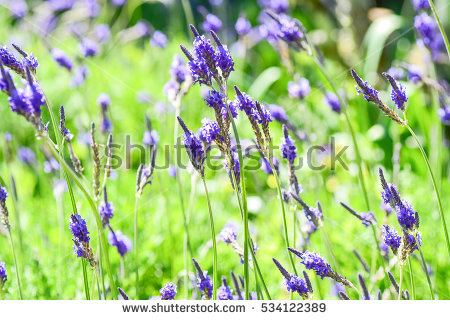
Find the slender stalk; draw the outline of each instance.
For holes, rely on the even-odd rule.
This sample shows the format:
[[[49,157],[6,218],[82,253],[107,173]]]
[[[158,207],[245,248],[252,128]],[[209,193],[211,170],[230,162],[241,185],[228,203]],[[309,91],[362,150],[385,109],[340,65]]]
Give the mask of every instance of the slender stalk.
[[[241,191],[242,200],[241,207],[243,215],[244,231],[244,271],[245,293],[245,299],[249,301],[249,283],[249,267],[248,258],[249,246],[252,247],[249,230],[248,217],[247,205],[246,194],[246,186],[245,181],[243,159],[242,152],[239,135],[237,129],[235,122],[230,109],[227,102],[225,103],[227,107],[228,116],[231,121],[233,132],[235,137],[239,160],[240,171]],[[226,97],[228,97],[227,84],[225,84],[225,88],[221,91],[225,93]],[[237,192],[238,185],[236,183],[236,176],[234,180],[235,186],[235,191]],[[234,175],[234,170],[231,167],[230,171],[233,172],[232,175]],[[252,248],[252,256],[254,256]]]
[[[403,268],[404,267],[400,266],[400,280],[399,285],[398,300],[401,300],[402,292],[402,278],[403,280],[402,274]]]
[[[110,280],[110,286],[115,288],[111,290],[117,290],[112,274],[109,260],[109,256],[100,216],[97,209],[95,202],[91,197],[83,185],[78,177],[67,164],[63,158],[62,141],[62,135],[57,128],[58,128],[52,108],[46,95],[44,94],[45,101],[49,112],[56,141],[57,141],[57,151],[53,142],[48,135],[44,138],[51,151],[55,157],[62,166],[71,201],[72,207],[75,213],[77,213],[77,209],[75,200],[69,177],[69,174],[83,193],[88,201],[93,211],[97,226],[102,231],[100,232],[101,238],[101,245],[104,251],[107,269]]]
[[[416,300],[416,293],[414,279],[414,275],[412,267],[411,259],[409,255],[408,258],[408,264],[410,273],[411,289],[412,296],[413,300]]]
[[[139,274],[138,251],[138,208],[139,198],[137,197],[136,196],[135,207],[134,229],[134,244],[135,264],[135,286],[136,294],[135,292],[136,299],[140,300],[139,299]]]
[[[89,290],[88,279],[86,267],[86,262],[84,258],[82,258],[82,263],[83,277],[84,281],[85,295],[87,300],[90,300],[90,295]]]
[[[188,218],[185,209],[181,183],[179,173],[180,173],[178,165],[179,156],[178,141],[178,127],[177,118],[180,113],[181,99],[182,98],[178,99],[174,105],[176,112],[175,111],[174,135],[175,161],[176,176],[175,176],[177,187],[178,196],[183,217],[184,233],[184,242],[183,246],[184,262],[184,267],[185,273],[184,278],[185,294],[186,300],[188,296],[189,270],[189,261],[193,258],[193,253],[192,248],[190,242],[189,231]],[[190,255],[190,259],[188,259],[187,254],[188,250]],[[190,200],[190,205],[192,202],[192,197]],[[191,195],[193,198],[193,194],[191,191]],[[191,189],[192,192],[192,186]]]
[[[428,270],[423,254],[423,253],[419,245],[418,248],[421,258],[423,268],[426,275],[427,280],[431,298],[433,300],[435,300],[435,298],[434,294],[430,277]],[[417,238],[416,236],[416,243],[418,243]]]
[[[103,264],[101,252],[101,244],[99,240],[98,246],[98,250],[97,255],[99,274],[99,278],[98,279],[102,286],[101,285],[102,292],[104,297],[106,297],[106,288],[104,279]],[[98,238],[100,239],[100,232],[101,232],[98,228],[97,230]]]
[[[342,113],[343,113],[352,138],[353,146],[354,144],[356,158],[358,167],[358,171],[360,184],[364,197],[365,203],[368,211],[370,211],[370,206],[363,173],[362,168],[362,160],[356,138],[355,133],[348,115],[347,106],[343,102],[338,92],[337,88],[331,78],[326,71],[325,68],[318,58],[314,54],[313,59],[315,63],[328,82],[333,91],[338,98],[343,110]]]
[[[414,132],[409,125],[406,125],[407,129],[409,130],[420,150],[422,154],[424,160],[427,166],[428,172],[431,178],[435,193],[436,198],[437,200],[439,212],[441,220],[441,222],[445,237],[447,250],[449,256],[450,258],[450,242],[448,234],[447,229],[446,223],[443,211],[440,197],[439,193],[434,176],[429,161],[425,152],[419,140]]]
[[[194,25],[194,17],[191,5],[190,4],[190,0],[181,0],[182,5],[188,25],[190,25],[190,24]],[[188,31],[189,33],[189,29],[188,27]]]
[[[58,152],[52,140],[48,137],[44,137],[47,144],[50,150],[55,158],[60,164],[64,169],[67,175],[71,177],[84,195],[90,206],[92,210],[97,223],[97,227],[101,229],[100,235],[100,239],[105,259],[105,263],[108,275],[110,282],[111,291],[115,292],[117,296],[118,294],[117,287],[113,278],[109,260],[109,254],[107,248],[104,232],[102,225],[101,219],[96,206],[95,202],[92,198],[87,190],[83,185],[79,178]],[[66,181],[70,181],[67,176]],[[69,189],[69,193],[72,191]]]
[[[321,231],[327,247],[333,260],[335,269],[336,269],[337,273],[341,274],[340,268],[335,255],[330,241],[329,240],[323,227],[320,227]]]
[[[269,162],[271,166],[273,174],[275,178],[277,186],[278,196],[280,202],[282,214],[284,231],[284,237],[286,249],[288,253],[290,262],[294,272],[297,276],[297,272],[292,254],[288,249],[290,246],[287,226],[285,209],[281,190],[281,184],[278,175],[272,162],[272,161],[271,157],[268,157]]]
[[[442,25],[436,11],[434,4],[432,0],[428,0],[429,3],[432,11],[435,17],[437,23],[439,27],[440,32],[444,40],[444,41],[449,58],[450,60],[450,47],[448,38]]]
[[[8,228],[8,235],[10,242],[11,249],[13,257],[15,268],[18,286],[19,296],[20,300],[24,299],[23,298],[23,297],[20,278],[19,265],[18,266],[15,250],[14,243],[12,237],[11,232]]]
[[[216,237],[214,223],[212,210],[208,191],[205,179],[206,178],[202,177],[204,188],[206,195],[208,205],[210,222],[211,234],[212,241],[213,245],[213,300],[217,300],[217,285],[218,281],[217,264],[217,254]]]

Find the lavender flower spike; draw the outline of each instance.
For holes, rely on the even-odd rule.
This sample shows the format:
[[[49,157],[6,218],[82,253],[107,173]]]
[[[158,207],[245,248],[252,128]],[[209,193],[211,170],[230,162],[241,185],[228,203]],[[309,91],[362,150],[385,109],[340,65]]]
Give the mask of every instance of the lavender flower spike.
[[[8,230],[10,229],[9,218],[9,213],[5,202],[8,196],[8,192],[7,192],[6,188],[0,185],[0,211],[1,221],[4,227]]]
[[[222,286],[218,288],[217,296],[219,300],[233,300],[233,293],[232,295],[233,290],[228,286],[227,281],[225,276],[222,276]]]
[[[396,255],[400,246],[401,241],[401,237],[398,234],[394,227],[390,227],[387,225],[383,225],[382,231],[383,233],[383,240],[386,245],[391,248],[392,252]]]
[[[168,283],[164,285],[162,289],[160,291],[161,296],[161,300],[174,300],[175,295],[177,294],[177,289],[176,291],[177,286],[171,282],[168,282]]]
[[[72,214],[70,219],[70,223],[69,228],[73,236],[74,247],[74,252],[77,256],[77,257],[86,259],[90,264],[92,268],[96,268],[96,263],[92,249],[89,244],[90,241],[89,232],[87,228],[86,221],[78,214]]]
[[[114,207],[112,202],[108,202],[107,192],[106,187],[103,190],[104,201],[99,205],[99,212],[102,220],[103,226],[105,226],[109,225],[109,220],[113,217]]]
[[[382,102],[378,96],[378,92],[369,85],[367,81],[363,83],[363,81],[353,69],[351,69],[351,73],[357,85],[355,86],[358,94],[362,93],[365,99],[369,102],[376,104],[381,111],[388,117],[396,122],[401,125],[405,125],[404,121],[391,109]]]
[[[321,257],[320,253],[312,252],[307,250],[302,253],[292,248],[288,248],[291,252],[298,256],[304,261],[300,262],[305,265],[305,269],[314,270],[316,274],[322,278],[328,277],[347,286],[353,287],[353,284],[348,280],[334,271],[325,259]]]
[[[3,290],[4,285],[7,280],[7,271],[5,266],[5,262],[0,262],[0,290]]]
[[[309,291],[310,293],[309,287],[306,281],[300,277],[299,277],[294,274],[290,275],[287,271],[277,260],[273,258],[273,261],[283,276],[284,276],[285,280],[284,284],[285,284],[287,290],[291,292],[296,292],[301,296],[304,298],[309,298]]]
[[[392,76],[387,73],[382,73],[385,78],[390,82],[392,88],[391,97],[392,101],[396,104],[397,108],[403,111],[407,110],[406,109],[405,103],[406,103],[408,99],[405,92],[405,87],[395,80]]]
[[[212,298],[213,292],[213,283],[209,275],[207,275],[207,271],[203,271],[195,258],[192,258],[195,267],[197,271],[197,286],[199,290],[203,293],[203,299],[209,300]]]
[[[200,139],[191,131],[187,127],[182,119],[178,115],[177,119],[184,131],[184,140],[183,142],[186,148],[186,151],[193,166],[201,175],[203,178],[204,174],[204,168],[205,152],[202,144]]]
[[[282,156],[282,157],[292,163],[294,162],[297,156],[297,148],[295,145],[295,140],[292,139],[289,135],[287,127],[283,124],[283,132],[284,136],[281,140],[280,148]]]
[[[130,300],[129,296],[119,287],[117,288],[118,290],[120,295],[123,300]]]

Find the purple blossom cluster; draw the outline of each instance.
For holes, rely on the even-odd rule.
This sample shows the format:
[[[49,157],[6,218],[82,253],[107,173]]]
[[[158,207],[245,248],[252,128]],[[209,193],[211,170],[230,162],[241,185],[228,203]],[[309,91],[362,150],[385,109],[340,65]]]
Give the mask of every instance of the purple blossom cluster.
[[[104,201],[100,203],[99,208],[100,215],[104,226],[109,225],[110,219],[114,218],[113,217],[114,207],[112,202]]]
[[[387,225],[383,225],[382,231],[383,233],[383,240],[384,244],[391,248],[391,249],[394,253],[395,254],[400,246],[401,242],[401,238],[398,234],[394,227],[390,227]]]
[[[53,48],[51,52],[52,57],[61,67],[65,68],[69,71],[71,71],[73,67],[73,63],[69,56],[62,50],[57,48]]]
[[[285,136],[281,138],[281,142],[280,147],[282,157],[287,160],[291,163],[293,163],[297,157],[297,148],[295,145],[295,140],[292,139],[286,130],[284,135]]]
[[[431,51],[432,57],[436,62],[440,53],[445,47],[444,41],[440,33],[437,25],[434,19],[425,12],[422,12],[416,16],[414,22],[414,26],[417,30],[421,38],[422,43]]]
[[[123,257],[127,252],[131,251],[132,247],[132,243],[129,238],[124,235],[120,230],[114,231],[110,230],[108,234],[108,241],[110,245],[116,247],[119,254]]]
[[[330,265],[323,259],[319,253],[313,252],[307,250],[307,251],[303,252],[301,256],[302,262],[300,263],[304,264],[305,268],[309,270],[314,270],[318,276],[322,279],[329,276],[334,273],[332,270]]]
[[[216,122],[210,119],[206,118],[205,118],[200,122],[202,122],[202,126],[199,131],[199,138],[207,144],[211,144],[219,135],[221,131],[221,130]]]
[[[219,39],[213,30],[210,31],[217,45],[217,50],[215,50],[210,40],[203,35],[200,35],[196,29],[191,24],[191,29],[195,37],[193,44],[194,44],[194,49],[195,57],[181,44],[181,49],[189,60],[188,65],[195,83],[196,82],[210,86],[213,77],[220,85],[222,81],[218,73],[217,68],[221,68],[222,77],[226,80],[234,69],[234,62],[227,48],[223,46]]]
[[[226,278],[224,275],[222,278],[222,284],[218,289],[217,294],[217,298],[220,300],[233,300],[233,291],[227,283]]]
[[[160,291],[161,296],[161,300],[174,300],[176,293],[177,295],[177,289],[176,291],[177,286],[171,282],[168,282],[168,283],[164,285],[162,289]]]
[[[222,22],[218,17],[213,14],[210,14],[210,13],[206,15],[205,20],[202,25],[202,27],[205,32],[209,32],[211,31],[218,32],[222,27]]]
[[[73,236],[74,247],[74,252],[78,258],[85,258],[86,260],[90,260],[92,253],[89,244],[90,240],[89,233],[86,222],[79,214],[71,214],[70,222],[69,227]]]
[[[331,92],[326,92],[325,95],[324,102],[328,104],[334,112],[339,113],[341,112],[341,107],[339,99],[337,95]]]
[[[244,16],[240,16],[237,20],[235,25],[235,29],[238,35],[243,36],[243,35],[247,35],[251,30],[251,25],[250,21],[245,18]]]
[[[306,97],[311,91],[311,88],[308,79],[304,78],[301,78],[296,81],[289,81],[288,84],[288,92],[290,97],[295,98],[302,99]]]
[[[0,282],[1,286],[0,290],[2,290],[6,281],[7,281],[7,272],[5,264],[5,262],[0,262]]]
[[[167,41],[167,36],[162,32],[158,30],[156,30],[150,39],[150,45],[154,47],[157,47],[162,48],[166,47],[168,40]]]
[[[237,229],[235,225],[230,223],[227,223],[221,231],[218,236],[218,238],[222,241],[227,244],[230,244],[236,241],[237,237]]]
[[[291,292],[297,292],[298,294],[303,295],[308,294],[309,290],[309,289],[305,280],[300,277],[295,275],[296,274],[291,274],[289,279],[285,278],[285,285],[287,290]]]

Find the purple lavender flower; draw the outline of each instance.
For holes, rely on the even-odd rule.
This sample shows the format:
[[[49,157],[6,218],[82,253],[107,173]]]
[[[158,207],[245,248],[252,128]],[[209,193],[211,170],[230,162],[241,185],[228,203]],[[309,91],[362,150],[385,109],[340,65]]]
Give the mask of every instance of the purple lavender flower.
[[[72,239],[74,243],[74,252],[78,258],[85,258],[93,268],[96,264],[92,249],[89,244],[90,241],[89,232],[87,228],[86,221],[78,214],[71,214],[70,222],[69,227],[73,235]]]
[[[18,19],[23,18],[28,12],[28,6],[25,0],[16,0],[14,1],[9,2],[9,9],[13,18]]]
[[[369,85],[367,81],[363,82],[361,80],[361,87],[359,87],[359,83],[355,86],[358,96],[361,92],[362,93],[365,100],[369,102],[372,102],[377,103],[380,101],[378,95],[378,91],[374,89]]]
[[[414,210],[410,203],[409,202],[405,200],[401,200],[401,204],[399,203],[398,202],[395,208],[399,224],[405,229],[408,230],[413,230],[415,226],[417,219],[416,219],[418,214]]]
[[[197,279],[197,286],[199,290],[203,293],[203,297],[207,299],[211,299],[212,298],[213,290],[213,283],[209,275],[208,276],[208,271],[203,271],[202,275],[198,274]]]
[[[0,47],[0,59],[1,63],[17,73],[23,76],[25,75],[24,67],[23,66],[22,62],[17,59],[6,47]]]
[[[391,190],[392,190],[393,187],[396,191],[397,189],[398,188],[394,185],[389,183],[388,185],[387,183],[387,188],[385,188],[382,190],[381,191],[381,196],[385,204],[390,204],[393,200],[394,202],[394,198]],[[398,194],[398,191],[397,192]]]
[[[405,73],[404,69],[395,67],[392,67],[388,69],[387,73],[391,75],[395,80],[400,80],[404,78],[405,77]]]
[[[91,57],[96,55],[98,53],[99,47],[98,49],[98,45],[95,41],[88,38],[83,38],[85,39],[82,39],[79,45],[79,48],[83,56],[87,58],[87,57]]]
[[[397,108],[403,111],[405,111],[406,107],[405,104],[408,99],[406,95],[405,87],[395,80],[391,75],[387,73],[383,73],[383,74],[390,83],[392,88],[391,94],[391,98],[394,103],[396,104]]]
[[[99,43],[104,44],[110,41],[111,37],[111,32],[109,26],[106,24],[99,24],[94,28],[94,32],[97,40]]]
[[[369,211],[370,212],[364,213],[366,212],[360,212],[359,214],[361,218],[362,224],[367,227],[373,224],[373,220],[374,218],[373,213]]]
[[[71,79],[71,87],[74,88],[81,86],[85,81],[88,75],[88,70],[87,66],[83,65],[81,67],[80,65],[77,69],[76,68],[73,76]]]
[[[208,68],[208,66],[206,60],[202,58],[197,58],[199,59],[193,60],[188,62],[188,66],[192,75],[194,82],[198,82],[201,86],[201,84],[209,85],[211,82],[212,75]]]
[[[150,131],[146,130],[144,133],[143,138],[143,144],[148,147],[152,146],[157,144],[159,140],[159,137],[155,129]]]
[[[381,210],[385,211],[388,216],[393,210],[391,206],[389,205],[391,204],[387,204],[383,201],[381,201],[380,208]]]
[[[247,116],[252,116],[255,109],[255,102],[254,102],[252,97],[248,95],[244,92],[241,92],[241,94],[236,96],[235,104],[240,110],[245,112]]]
[[[428,15],[427,13],[423,12],[415,17],[414,23],[414,27],[416,28],[420,35],[424,43],[427,47],[431,47],[430,46],[436,37],[441,36],[436,34],[436,24],[433,18]]]
[[[99,212],[102,220],[103,226],[109,225],[109,220],[113,218],[114,207],[112,202],[104,201],[100,203],[99,208]]]
[[[305,280],[300,277],[295,275],[296,274],[291,274],[289,279],[285,279],[285,285],[287,290],[291,292],[296,292],[301,295],[305,295],[309,293],[309,289]]]
[[[441,121],[444,125],[450,126],[450,105],[446,105],[439,109],[438,108],[438,113],[440,117]]]
[[[251,25],[249,20],[247,20],[244,16],[240,16],[237,21],[235,25],[235,29],[238,35],[245,35],[249,33],[251,29]]]
[[[339,99],[337,95],[331,92],[326,92],[324,100],[331,108],[334,111],[338,113],[342,112],[341,111],[341,107]]]
[[[287,16],[280,16],[279,23],[279,36],[284,40],[289,43],[294,42],[299,42],[303,36],[298,27],[295,21]]]
[[[400,245],[401,241],[401,237],[398,234],[394,227],[390,227],[387,225],[383,225],[382,232],[383,230],[383,240],[386,245],[391,248],[395,255]]]
[[[295,98],[302,99],[307,95],[309,94],[311,90],[309,82],[306,78],[300,78],[299,80],[295,82],[291,81],[288,82],[288,92],[290,97]]]
[[[0,262],[0,282],[1,286],[0,290],[2,290],[6,281],[7,281],[7,272],[5,264],[5,262]]]
[[[214,90],[210,90],[207,97],[204,99],[208,107],[210,107],[214,109],[217,107],[221,112],[222,116],[224,119],[228,119],[228,110],[226,105],[224,101],[225,97],[222,93]],[[237,118],[237,102],[234,103],[232,102],[228,104],[233,118]]]
[[[164,285],[162,289],[160,291],[161,296],[161,300],[174,300],[175,295],[177,294],[177,289],[176,291],[177,286],[171,282],[168,282],[168,283]]]
[[[285,110],[281,106],[274,104],[269,104],[268,107],[269,110],[272,117],[272,118],[281,123],[286,123],[284,122],[288,121],[288,117]]]
[[[44,162],[44,172],[47,173],[55,172],[59,171],[60,168],[59,163],[55,158],[52,158],[47,161]]]
[[[233,170],[235,177],[237,181],[236,181],[239,186],[240,183],[240,166],[238,154],[237,152],[233,152]],[[223,163],[233,185],[234,188],[233,178],[232,180],[232,174],[230,170],[228,161],[225,159],[224,161],[223,159]]]
[[[90,18],[94,18],[98,16],[101,10],[101,8],[97,1],[98,0],[84,0],[84,6],[88,12],[89,19]]]
[[[48,0],[52,10],[57,12],[61,11],[70,10],[73,6],[75,4],[75,0]]]
[[[429,9],[430,7],[428,0],[414,0],[412,1],[415,9],[417,11]]]
[[[127,252],[131,251],[132,247],[132,243],[131,242],[121,231],[118,230],[114,232],[110,231],[108,235],[108,241],[111,246],[115,246],[116,247],[119,254],[123,257]]]
[[[411,253],[418,249],[422,244],[422,240],[421,236],[422,234],[421,232],[417,232],[417,234],[415,238],[414,235],[410,234],[407,235],[407,246],[411,248],[412,248]],[[417,240],[416,242],[416,238],[417,236]]]
[[[329,274],[334,273],[332,270],[330,265],[322,258],[320,254],[315,252],[311,252],[307,250],[301,255],[301,257],[303,261],[300,263],[304,264],[306,269],[310,270],[314,270],[318,276],[320,276],[322,280],[325,277],[329,276]]]
[[[128,0],[111,0],[112,5],[117,6],[115,7],[120,7],[124,5],[127,1]]]
[[[262,157],[260,160],[261,168],[263,171],[269,175],[273,174],[273,170],[272,169],[270,163],[266,158]],[[272,162],[274,166],[276,171],[278,171],[279,166],[279,162],[278,161],[276,158],[272,158]]]
[[[18,151],[18,157],[20,160],[22,162],[26,164],[31,165],[35,163],[36,161],[36,157],[34,152],[29,148],[25,147],[21,147]]]
[[[8,196],[8,193],[6,188],[2,186],[0,186],[0,202],[5,202]]]
[[[215,57],[217,62],[218,67],[221,69],[223,77],[226,79],[228,78],[230,73],[234,70],[234,63],[232,58],[227,47],[221,46],[217,46],[216,55]]]
[[[231,223],[227,223],[221,231],[218,236],[218,238],[222,241],[227,244],[230,244],[236,241],[237,237],[237,229],[236,225]]]
[[[53,48],[51,52],[52,57],[60,66],[65,68],[70,71],[72,70],[73,66],[73,64],[71,60],[65,53],[63,50],[57,48]]]
[[[408,68],[408,79],[413,83],[417,83],[422,80],[423,72],[421,68],[419,66],[415,65],[409,65]]]
[[[212,14],[208,14],[207,13],[206,18],[202,25],[204,31],[207,32],[211,31],[218,32],[222,27],[222,21],[216,16]]]
[[[169,165],[168,169],[168,173],[170,177],[175,178],[176,178],[177,174],[177,171],[175,166],[171,165]]]
[[[197,171],[202,175],[204,174],[204,168],[203,164],[205,159],[205,152],[201,140],[191,131],[187,127],[182,119],[179,116],[178,118],[177,118],[179,122],[184,131],[183,142],[186,148],[186,151],[192,164]]]
[[[224,276],[222,276],[222,286],[218,288],[217,295],[218,300],[233,300],[233,293],[232,295],[233,290],[227,285],[226,277]]]
[[[162,32],[158,30],[156,30],[150,39],[150,45],[154,47],[164,48],[167,44],[167,39],[166,35]]]
[[[105,93],[101,93],[98,97],[96,103],[104,109],[106,110],[109,106],[111,102],[109,95]]]
[[[187,73],[186,65],[184,63],[182,59],[179,55],[175,54],[172,60],[172,62],[169,71],[171,75],[176,81],[180,85],[185,81]]]
[[[284,131],[284,136],[281,140],[280,148],[282,157],[292,163],[294,162],[297,156],[297,149],[295,145],[295,140],[292,139],[289,135],[287,129],[282,131]]]
[[[210,144],[217,138],[221,131],[217,123],[214,121],[207,118],[203,118],[201,122],[202,122],[202,126],[199,133],[199,138],[207,144]]]
[[[105,117],[102,120],[100,128],[102,132],[111,132],[112,130],[112,124],[110,120]]]

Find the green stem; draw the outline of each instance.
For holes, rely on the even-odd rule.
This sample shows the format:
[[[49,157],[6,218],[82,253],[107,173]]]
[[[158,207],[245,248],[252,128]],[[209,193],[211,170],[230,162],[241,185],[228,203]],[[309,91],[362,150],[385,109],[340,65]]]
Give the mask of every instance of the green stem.
[[[430,293],[431,299],[434,300],[435,300],[435,298],[434,294],[430,277],[426,263],[421,249],[419,245],[418,248],[420,255],[423,268],[424,272],[426,275],[428,285]],[[418,243],[417,238],[415,235],[416,243]]]
[[[189,0],[181,0],[182,5],[188,25],[190,24],[194,25],[194,17],[191,5]],[[189,29],[188,27],[188,31],[189,33]]]
[[[281,188],[281,184],[276,170],[273,164],[271,157],[268,157],[269,162],[271,166],[272,171],[276,181],[277,186],[278,196],[281,207],[283,223],[284,231],[284,237],[286,249],[288,253],[290,262],[294,272],[297,276],[297,272],[292,254],[288,249],[290,246],[287,226],[285,209],[282,194]]]
[[[101,246],[104,254],[106,267],[108,275],[110,281],[111,291],[115,293],[114,297],[118,295],[117,287],[113,278],[109,260],[109,256],[108,249],[100,216],[97,210],[95,202],[76,174],[57,151],[51,139],[47,136],[45,140],[50,150],[55,158],[65,170],[66,174],[70,176],[74,181],[84,195],[90,206],[93,212],[96,221],[97,227],[101,230],[100,235]],[[69,181],[68,177],[66,177],[66,181]]]
[[[398,300],[401,300],[402,292],[402,278],[403,280],[402,274],[403,268],[404,267],[400,266],[400,280],[399,285]]]
[[[175,115],[174,132],[175,164],[176,174],[175,178],[176,180],[178,196],[183,217],[184,233],[184,241],[183,248],[184,260],[184,264],[185,276],[184,274],[185,299],[189,298],[188,297],[189,271],[189,261],[193,258],[193,253],[192,248],[190,243],[189,230],[188,216],[185,210],[184,201],[182,192],[182,188],[180,178],[180,171],[178,165],[179,154],[178,151],[178,127],[177,118],[180,113],[181,97],[174,105],[176,110]],[[190,205],[192,204],[193,197],[194,193],[192,191],[195,187],[191,186]],[[190,259],[188,259],[187,253],[189,250]],[[187,208],[190,212],[191,207]]]
[[[320,227],[321,231],[327,247],[333,260],[335,268],[337,272],[337,273],[341,274],[340,268],[333,250],[331,243],[328,238],[324,229],[324,227]]]
[[[410,273],[411,289],[412,296],[413,300],[416,300],[416,293],[414,279],[414,275],[412,267],[411,259],[409,255],[408,258],[408,264]]]
[[[358,167],[358,173],[361,187],[366,205],[368,211],[370,211],[370,206],[363,173],[362,168],[362,160],[356,138],[355,133],[350,121],[347,110],[347,106],[343,102],[338,91],[331,78],[326,71],[323,65],[316,56],[312,56],[315,63],[328,82],[333,91],[338,98],[343,110],[342,113],[343,113],[352,138],[353,146],[354,144],[356,158]]]
[[[82,263],[83,277],[84,281],[85,295],[87,300],[90,300],[90,295],[89,290],[88,279],[86,267],[86,262],[84,258],[82,258]]]
[[[436,11],[434,4],[432,0],[428,0],[429,3],[432,11],[435,17],[437,23],[439,27],[440,32],[443,38],[446,48],[449,58],[450,60],[450,47],[448,38],[442,25]]]
[[[136,294],[135,292],[136,299],[140,300],[139,299],[139,275],[138,268],[139,270],[138,257],[138,205],[139,199],[136,195],[135,208],[134,229],[134,244],[135,264],[135,286]]]
[[[78,177],[67,164],[63,158],[62,141],[62,134],[59,132],[52,108],[46,95],[44,94],[45,101],[49,112],[54,133],[57,143],[57,150],[55,150],[55,146],[52,140],[47,135],[45,138],[47,144],[55,157],[62,166],[70,197],[72,206],[74,213],[77,213],[76,203],[70,181],[69,174],[83,193],[88,201],[93,211],[96,220],[97,226],[101,231],[100,233],[101,243],[105,256],[107,269],[110,280],[110,284],[118,294],[117,288],[113,279],[109,261],[109,256],[100,216],[97,209],[95,202],[91,197],[83,185]]]
[[[210,200],[208,191],[205,179],[206,178],[202,177],[204,188],[206,195],[209,212],[211,235],[213,247],[213,300],[217,300],[217,285],[218,281],[217,262],[217,254],[216,237],[214,223],[213,215]]]
[[[19,264],[18,266],[15,250],[14,243],[12,237],[11,232],[8,228],[8,235],[10,242],[11,249],[13,257],[15,268],[18,286],[19,296],[20,300],[24,299],[23,298],[21,286],[20,275],[19,268]]]
[[[431,178],[435,193],[436,198],[438,203],[438,207],[441,220],[441,222],[445,237],[447,250],[449,256],[450,258],[450,242],[448,234],[447,229],[446,223],[443,211],[440,197],[434,176],[428,159],[426,154],[418,138],[414,132],[410,127],[409,125],[405,125],[410,132],[417,144],[422,154],[424,160],[427,166],[428,172]]]

